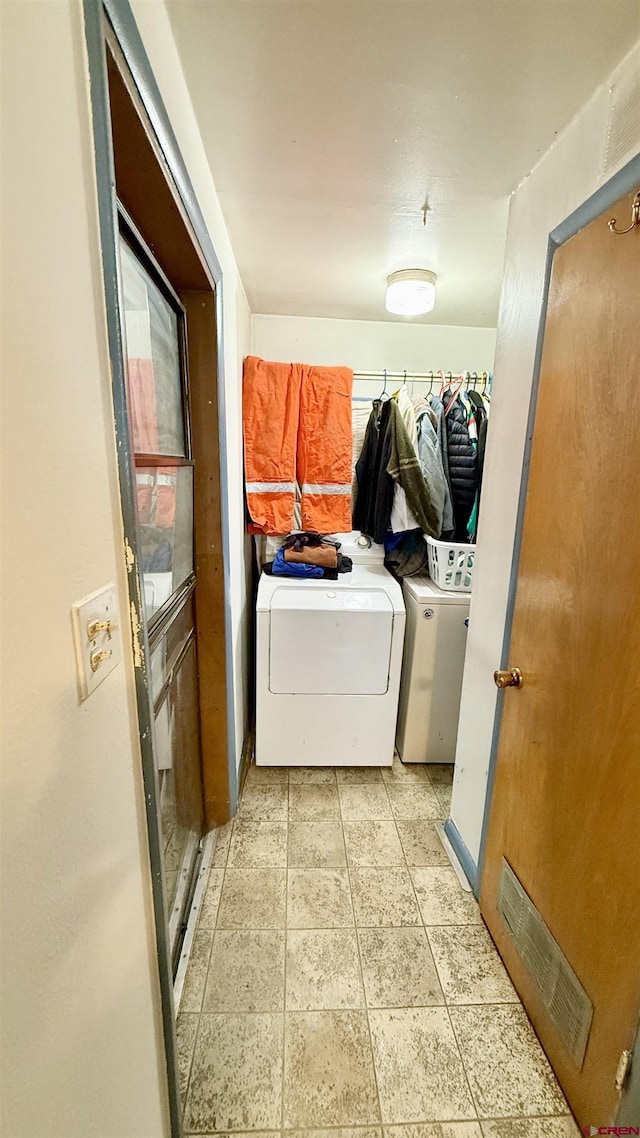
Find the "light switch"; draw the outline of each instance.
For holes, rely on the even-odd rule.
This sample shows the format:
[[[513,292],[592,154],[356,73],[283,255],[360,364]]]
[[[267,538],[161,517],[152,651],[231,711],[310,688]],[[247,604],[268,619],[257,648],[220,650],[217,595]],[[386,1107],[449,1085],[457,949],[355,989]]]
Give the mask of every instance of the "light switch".
[[[73,605],[72,616],[81,700],[85,700],[122,659],[121,634],[116,589],[114,585],[108,585]]]

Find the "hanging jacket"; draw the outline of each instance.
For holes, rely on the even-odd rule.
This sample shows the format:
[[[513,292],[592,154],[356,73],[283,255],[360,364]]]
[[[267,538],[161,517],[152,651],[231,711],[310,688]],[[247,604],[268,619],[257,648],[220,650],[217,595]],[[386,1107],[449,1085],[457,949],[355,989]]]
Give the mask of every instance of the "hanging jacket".
[[[410,398],[407,386],[404,383],[397,394],[397,403],[401,416],[414,449],[417,449],[417,432],[416,413],[412,402]]]
[[[455,522],[454,536],[457,541],[468,542],[467,525],[475,500],[478,485],[477,470],[477,458],[474,446],[470,438],[464,410],[458,399],[445,391],[444,400],[448,458]]]
[[[245,359],[243,377],[243,414],[246,494],[251,523],[248,530],[256,534],[280,535],[289,532],[297,520],[306,529],[328,533],[349,531],[351,522],[351,461],[352,447],[351,396],[353,373],[349,368],[326,368],[297,364],[275,363],[250,356]],[[301,516],[296,520],[296,480],[301,487]]]
[[[439,522],[440,532],[442,532],[446,503],[448,507],[449,528],[452,528],[452,508],[449,488],[445,478],[437,435],[426,409],[417,416],[418,442],[417,451],[423,475],[428,486],[431,500]]]
[[[454,509],[451,481],[448,458],[447,430],[444,415],[444,406],[439,396],[429,395],[429,402],[436,419],[436,429],[438,448],[446,483],[448,493],[445,492],[441,536],[446,537],[453,536],[455,524]]]
[[[478,477],[479,483],[481,486],[484,464],[488,419],[487,411],[485,403],[479,392],[472,389],[468,391],[468,398],[473,403],[475,410],[478,434],[478,449],[477,453],[478,463]]]
[[[480,499],[486,442],[487,424],[487,410],[481,395],[476,391],[472,389],[467,392],[468,401],[472,407],[476,426],[477,442],[476,446],[477,456],[478,483],[476,497],[470,517],[467,524],[468,535],[471,542],[476,540],[479,513]]]
[[[396,483],[405,491],[407,505],[423,531],[435,537],[438,531],[438,521],[418,459],[395,401],[374,402],[361,455],[356,466],[358,485],[358,496],[353,520],[354,528],[359,529],[381,545],[389,528]]]

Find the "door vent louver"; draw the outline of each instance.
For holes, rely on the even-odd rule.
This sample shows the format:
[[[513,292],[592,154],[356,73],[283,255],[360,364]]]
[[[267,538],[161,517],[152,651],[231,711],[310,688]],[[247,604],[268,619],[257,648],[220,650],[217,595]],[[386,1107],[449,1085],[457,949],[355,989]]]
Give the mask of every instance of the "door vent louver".
[[[520,956],[539,989],[546,1009],[568,1052],[578,1068],[582,1066],[593,1015],[593,1005],[564,954],[508,863],[503,859],[498,889],[498,909],[513,940]]]
[[[629,67],[611,89],[609,117],[601,180],[603,183],[640,151],[640,68],[636,67]],[[640,61],[640,50],[636,53]]]

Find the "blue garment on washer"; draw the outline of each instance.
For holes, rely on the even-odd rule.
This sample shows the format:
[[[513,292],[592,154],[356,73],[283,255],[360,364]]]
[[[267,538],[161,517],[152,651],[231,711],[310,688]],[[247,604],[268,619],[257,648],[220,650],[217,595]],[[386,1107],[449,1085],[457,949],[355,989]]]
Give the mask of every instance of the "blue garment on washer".
[[[320,566],[294,562],[286,562],[284,556],[284,549],[279,549],[273,562],[272,570],[273,576],[281,576],[301,578],[324,578],[324,569]]]

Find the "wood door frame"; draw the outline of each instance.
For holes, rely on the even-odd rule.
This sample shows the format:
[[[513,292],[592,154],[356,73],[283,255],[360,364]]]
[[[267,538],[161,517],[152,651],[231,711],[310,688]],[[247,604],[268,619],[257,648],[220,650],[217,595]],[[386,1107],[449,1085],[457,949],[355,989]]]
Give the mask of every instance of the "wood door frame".
[[[533,434],[536,415],[542,353],[546,323],[550,283],[554,255],[563,244],[612,206],[624,195],[633,191],[640,183],[640,153],[625,165],[553,230],[549,233],[542,300],[539,321],[526,432],[505,622],[500,661],[496,663],[496,668],[507,669],[510,646],[529,476]],[[496,699],[478,862],[475,862],[452,819],[445,820],[445,832],[471,885],[476,899],[480,896],[501,726],[504,691],[499,691]]]
[[[236,763],[235,684],[232,650],[230,559],[230,531],[223,330],[224,286],[223,273],[204,220],[128,0],[83,0],[85,34],[87,50],[108,340],[111,365],[118,468],[125,547],[128,566],[128,606],[136,618],[133,622],[136,696],[150,862],[161,1010],[168,1088],[168,1105],[172,1138],[180,1138],[182,1132],[172,968],[168,940],[168,924],[163,884],[163,862],[152,737],[153,701],[151,696],[149,642],[142,618],[142,576],[137,550],[137,528],[133,455],[128,422],[125,366],[120,315],[118,247],[119,233],[107,63],[107,37],[115,38],[154,136],[153,141],[170,176],[176,196],[215,291],[215,320],[217,327],[215,356],[218,378],[218,404],[215,411],[219,449],[222,556],[221,589],[224,600],[224,674],[226,686],[226,760],[231,814],[235,813],[238,792]]]

